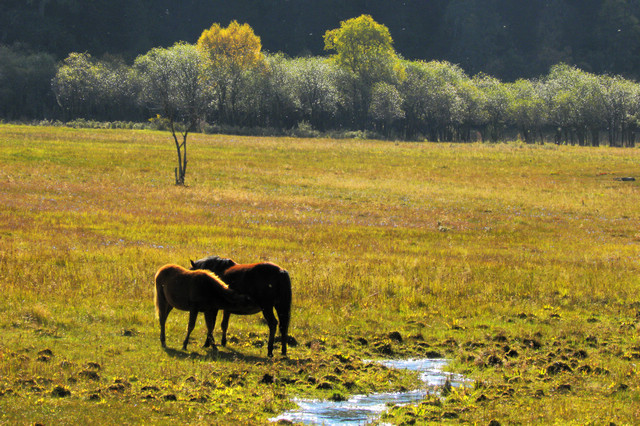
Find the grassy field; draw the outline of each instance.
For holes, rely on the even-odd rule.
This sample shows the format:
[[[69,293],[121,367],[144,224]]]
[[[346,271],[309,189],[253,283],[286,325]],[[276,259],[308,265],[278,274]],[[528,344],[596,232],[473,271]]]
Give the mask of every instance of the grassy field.
[[[167,132],[109,131],[1,125],[0,138],[0,424],[146,423],[261,424],[292,405],[292,397],[344,398],[350,394],[414,387],[416,376],[366,364],[361,360],[381,357],[442,356],[452,359],[450,368],[471,378],[468,386],[443,398],[411,406],[390,408],[383,421],[391,423],[459,422],[486,423],[632,424],[640,417],[640,183],[615,180],[623,176],[639,176],[640,150],[550,146],[411,143],[192,135],[189,144],[188,187],[173,186],[175,152]],[[267,329],[260,316],[231,317],[229,346],[212,352],[201,348],[206,330],[200,317],[188,351],[180,350],[188,314],[174,311],[168,319],[167,350],[161,350],[152,299],[153,273],[166,262],[184,265],[212,253],[246,263],[269,259],[287,269],[292,276],[294,300],[290,333],[297,342],[287,357],[266,358]]]

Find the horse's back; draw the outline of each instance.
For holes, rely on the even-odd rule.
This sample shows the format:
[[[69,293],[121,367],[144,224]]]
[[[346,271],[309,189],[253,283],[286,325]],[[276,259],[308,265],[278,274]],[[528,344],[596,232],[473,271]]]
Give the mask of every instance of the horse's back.
[[[276,264],[268,262],[263,263],[243,264],[238,264],[231,267],[226,270],[223,275],[223,279],[229,284],[229,286],[238,292],[247,294],[256,299],[268,304],[274,303],[284,291],[285,294],[291,292],[288,272]]]
[[[172,264],[168,264],[159,268],[155,276],[155,280],[156,284],[162,284],[170,280],[174,279],[185,272],[189,271],[178,265]]]
[[[223,276],[231,278],[233,281],[242,280],[250,281],[256,284],[265,281],[273,280],[283,269],[272,263],[266,263],[242,264],[238,264],[231,267],[224,271]]]
[[[178,265],[172,264],[168,264],[160,268],[156,275],[156,283],[157,291],[164,293],[167,300],[175,307],[182,310],[188,310],[193,303],[209,295],[206,290],[209,290],[212,286],[213,280],[209,274],[203,271],[190,271]]]
[[[279,266],[273,263],[269,262],[260,262],[262,263],[242,264],[237,264],[229,268],[225,272],[225,274],[230,273],[249,273],[255,276],[263,276],[268,277],[275,276],[282,271],[287,272]]]

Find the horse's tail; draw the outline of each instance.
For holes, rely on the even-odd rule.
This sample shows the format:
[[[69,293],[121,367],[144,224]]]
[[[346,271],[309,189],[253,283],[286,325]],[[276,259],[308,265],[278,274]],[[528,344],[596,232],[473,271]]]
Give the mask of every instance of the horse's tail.
[[[278,297],[275,306],[280,324],[280,329],[283,341],[282,343],[284,349],[286,347],[288,336],[288,330],[290,321],[292,300],[292,295],[291,282],[289,274],[287,271],[282,269],[279,273],[278,282],[279,280],[278,293]]]

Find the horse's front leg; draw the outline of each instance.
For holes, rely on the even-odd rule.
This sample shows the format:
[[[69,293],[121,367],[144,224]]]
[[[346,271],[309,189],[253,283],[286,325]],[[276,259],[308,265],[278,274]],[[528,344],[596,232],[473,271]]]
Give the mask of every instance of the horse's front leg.
[[[218,310],[214,309],[215,310],[206,311],[204,315],[205,315],[205,320],[207,328],[207,336],[203,347],[206,348],[211,346],[215,348],[215,342],[213,334],[214,329]]]
[[[276,330],[278,322],[273,312],[273,308],[272,307],[263,310],[263,314],[266,321],[269,327],[268,353],[268,357],[273,357],[273,350]]]
[[[195,326],[198,313],[197,309],[192,309],[189,314],[189,320],[187,328],[187,332],[183,345],[182,349],[186,351],[189,340],[190,335],[193,330]]]
[[[222,332],[221,344],[222,346],[226,346],[227,340],[227,333],[230,316],[231,315],[226,309],[223,313],[223,319],[221,324]]]

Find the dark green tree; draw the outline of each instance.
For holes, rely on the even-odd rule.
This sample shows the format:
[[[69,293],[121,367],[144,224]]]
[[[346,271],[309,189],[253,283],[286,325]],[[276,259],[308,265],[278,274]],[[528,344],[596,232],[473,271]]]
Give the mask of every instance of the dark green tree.
[[[0,45],[0,117],[11,119],[27,118],[44,118],[51,115],[54,107],[54,98],[51,91],[51,80],[56,70],[54,58],[49,54],[40,52],[36,53],[18,48],[12,48]]]

